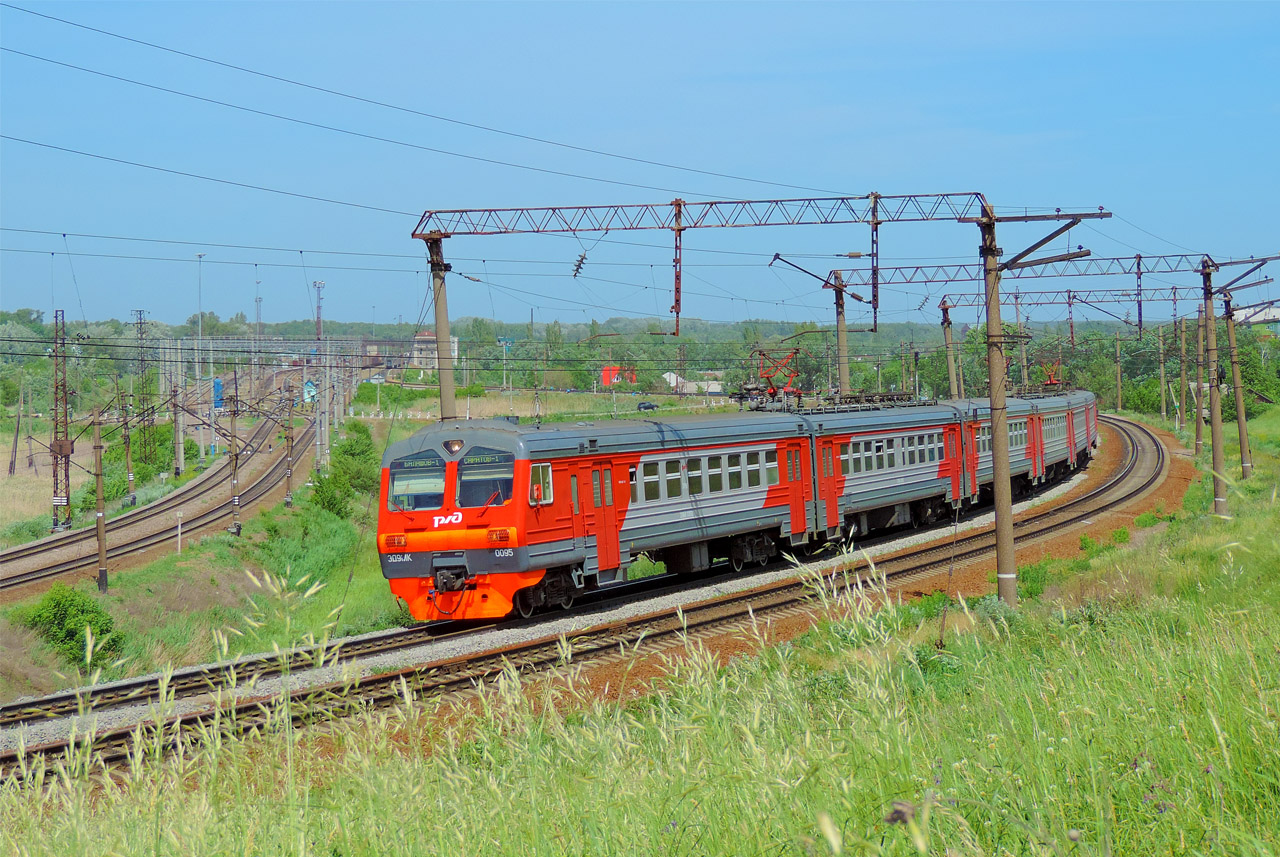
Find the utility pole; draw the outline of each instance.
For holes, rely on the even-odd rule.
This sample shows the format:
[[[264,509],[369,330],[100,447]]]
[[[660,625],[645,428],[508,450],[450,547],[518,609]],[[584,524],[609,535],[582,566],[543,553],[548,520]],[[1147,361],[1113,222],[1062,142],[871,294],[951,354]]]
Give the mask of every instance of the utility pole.
[[[50,446],[54,482],[52,499],[53,515],[52,531],[57,532],[68,528],[71,522],[70,493],[70,462],[74,449],[74,443],[69,434],[69,393],[67,377],[66,333],[64,311],[58,308],[54,313],[53,378],[53,432]]]
[[[1203,447],[1204,379],[1204,355],[1205,337],[1204,308],[1202,304],[1197,310],[1197,345],[1195,398],[1195,455],[1200,455]]]
[[[950,306],[944,299],[940,307],[942,311],[942,322],[948,371],[949,391],[952,400],[959,398],[959,390],[957,376],[957,369],[953,339],[952,324],[949,313]]]
[[[322,292],[325,287],[325,281],[313,281],[313,286],[316,292],[316,338],[317,342],[322,341],[323,337],[322,322]]]
[[[117,388],[117,398],[122,418],[122,431],[125,454],[127,481],[128,504],[131,506],[136,504],[135,482],[132,461],[132,445],[129,422],[129,415],[128,411],[132,401],[127,405],[123,402]]]
[[[1167,419],[1167,403],[1165,355],[1164,340],[1164,328],[1157,328],[1158,350],[1161,396],[1161,415],[1162,419]]]
[[[107,555],[102,455],[103,447],[101,436],[101,409],[95,409],[93,415],[94,444],[96,505],[96,533],[98,553],[98,566],[97,585],[100,593],[106,593],[108,588],[107,567],[106,563]]]
[[[1236,333],[1230,292],[1224,296],[1224,312],[1229,349],[1229,355],[1236,412],[1239,444],[1241,457],[1242,479],[1250,478],[1253,470],[1246,423],[1245,403],[1237,347]]]
[[[316,444],[314,468],[317,475],[321,473],[322,461],[322,445],[328,407],[324,397],[326,390],[323,382],[327,380],[327,374],[321,378],[317,372],[318,387],[316,396],[314,417],[316,434]],[[321,359],[327,366],[327,355],[322,355]]]
[[[238,374],[233,369],[233,387],[232,400],[230,404],[230,451],[231,483],[233,523],[230,531],[235,535],[239,536],[241,532],[240,511],[240,498],[238,484],[238,464],[239,448],[237,430],[237,419],[240,400],[238,394]]]
[[[1019,349],[1020,374],[1022,387],[1025,394],[1029,382],[1029,378],[1026,345],[1026,340],[1020,308],[1020,291],[1015,296],[1015,310],[1017,318],[1017,330]]]
[[[1216,316],[1213,305],[1212,273],[1217,267],[1206,257],[1202,265],[1205,333],[1208,371],[1212,465],[1214,494],[1214,513],[1225,517],[1228,513],[1225,478],[1225,461],[1221,415],[1220,389],[1218,375],[1218,355],[1216,329]]]
[[[184,469],[184,447],[181,429],[180,414],[179,389],[175,384],[172,388],[173,418],[174,460],[173,474],[175,478],[180,477]]]
[[[442,242],[445,234],[433,231],[424,239],[428,247],[433,281],[433,288],[437,358],[437,371],[440,394],[440,420],[455,419],[457,414],[456,406],[453,363],[445,284],[445,275],[452,267],[444,261]]]
[[[1179,318],[1179,345],[1180,377],[1179,399],[1178,412],[1180,429],[1185,430],[1187,426],[1186,415],[1187,374],[1186,369],[1186,318]]]
[[[293,414],[294,400],[290,383],[286,378],[284,390],[287,401],[285,425],[285,438],[286,450],[285,487],[286,491],[284,500],[286,508],[292,508],[292,471],[294,459],[294,418]]]
[[[1001,320],[999,290],[1001,251],[996,242],[996,216],[989,203],[984,200],[982,216],[978,221],[981,237],[980,252],[983,264],[986,307],[988,365],[990,382],[990,410],[998,595],[1008,606],[1015,606],[1018,599],[1015,547],[1014,543],[1010,454],[1006,404],[1006,363],[1004,351],[1005,338]]]
[[[1120,334],[1118,330],[1115,336],[1116,381],[1116,393],[1117,397],[1116,408],[1117,411],[1121,410],[1123,402],[1122,397],[1122,380],[1121,357]]]

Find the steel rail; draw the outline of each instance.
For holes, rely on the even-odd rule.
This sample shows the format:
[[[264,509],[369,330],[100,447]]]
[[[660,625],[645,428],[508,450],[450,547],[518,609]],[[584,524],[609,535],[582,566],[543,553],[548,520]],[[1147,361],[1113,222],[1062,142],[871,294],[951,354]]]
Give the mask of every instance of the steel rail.
[[[208,478],[201,477],[160,498],[133,511],[109,519],[106,524],[108,533],[142,522],[202,496],[224,484],[230,478],[230,469],[225,460],[218,462],[216,477]],[[0,552],[0,566],[47,551],[59,550],[83,543],[93,542],[96,537],[95,527],[89,525],[58,536],[19,546]],[[273,421],[264,418],[255,429],[246,442],[250,451],[245,460],[251,460],[258,452]]]
[[[534,669],[557,661],[563,654],[562,640],[550,637],[537,641],[338,684],[295,691],[289,697],[298,723],[324,712],[340,714],[355,707],[401,699],[404,692],[440,694],[469,689],[505,668]],[[766,613],[811,610],[809,584],[792,579],[673,610],[588,629],[572,639],[575,656],[610,650],[620,645],[674,632],[673,615],[682,630]],[[1152,432],[1140,425],[1108,417],[1102,419],[1115,424],[1127,448],[1124,463],[1105,484],[1065,504],[1017,522],[1023,544],[1077,523],[1080,519],[1131,500],[1153,486],[1166,470],[1167,454]],[[877,576],[901,584],[913,578],[936,576],[936,568],[949,562],[966,563],[990,553],[993,533],[987,529],[940,546],[909,551],[878,563]],[[267,726],[272,716],[268,699],[257,698],[176,718],[163,725],[176,731],[168,740],[221,724],[242,731]],[[104,764],[115,764],[127,759],[136,725],[99,735],[93,746]],[[226,671],[196,669],[188,686],[203,693],[228,689],[226,685],[210,688],[208,680],[226,680]],[[1146,476],[1131,487],[1125,487],[1143,459],[1138,434],[1145,435],[1155,453]],[[421,625],[387,634],[399,649],[414,644],[433,629]],[[24,762],[15,751],[0,755],[0,772],[25,771]],[[47,755],[68,749],[66,741],[27,748],[27,753]],[[305,664],[306,651],[280,664],[275,673],[286,672]],[[62,706],[76,699],[77,711],[85,709],[85,697],[70,693],[60,694]],[[37,716],[41,699],[26,703],[24,721]],[[737,604],[730,617],[701,618]],[[359,643],[376,652],[381,639],[369,637]],[[16,704],[0,709],[15,715],[23,714]],[[112,704],[127,704],[145,700],[137,695]],[[329,663],[338,653],[331,651],[322,658]],[[255,668],[266,666],[251,659],[246,666]],[[130,689],[117,684],[124,694]]]
[[[28,571],[0,578],[0,591],[26,585],[83,569],[96,567],[97,559],[95,554],[73,558]],[[275,488],[282,477],[287,463],[283,454],[263,475],[241,494],[241,509],[256,502]],[[107,556],[109,560],[140,552],[165,543],[174,537],[170,528],[166,528],[107,548]],[[233,498],[229,498],[185,520],[184,524],[193,533],[233,513]],[[307,427],[295,443],[305,450],[314,434],[314,424]],[[206,491],[185,498],[188,502],[204,495]],[[168,509],[154,509],[151,518],[169,510]]]

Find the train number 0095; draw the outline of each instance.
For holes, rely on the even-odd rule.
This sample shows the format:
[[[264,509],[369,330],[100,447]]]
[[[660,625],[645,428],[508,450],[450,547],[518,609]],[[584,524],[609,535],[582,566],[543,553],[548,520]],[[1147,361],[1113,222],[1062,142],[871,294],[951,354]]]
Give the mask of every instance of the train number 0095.
[[[514,550],[511,548],[494,549],[494,558],[509,557],[514,557]]]

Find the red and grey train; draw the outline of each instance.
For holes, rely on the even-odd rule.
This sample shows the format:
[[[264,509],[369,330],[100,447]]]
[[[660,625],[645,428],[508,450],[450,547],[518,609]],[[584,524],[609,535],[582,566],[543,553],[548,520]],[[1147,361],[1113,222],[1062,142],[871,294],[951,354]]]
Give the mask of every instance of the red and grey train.
[[[789,549],[892,527],[950,518],[951,510],[977,502],[992,482],[989,401],[968,399],[935,404],[802,413],[752,412],[726,415],[532,425],[502,420],[449,421],[433,425],[389,447],[383,459],[377,544],[384,576],[415,617],[422,620],[496,618],[515,611],[526,616],[544,605],[570,606],[577,594],[625,582],[629,564],[642,553],[665,562],[668,571],[691,573],[725,560],[735,572]],[[1052,479],[1087,463],[1097,440],[1097,402],[1090,392],[1075,392],[1039,398],[1007,400],[1013,478],[1028,486]]]

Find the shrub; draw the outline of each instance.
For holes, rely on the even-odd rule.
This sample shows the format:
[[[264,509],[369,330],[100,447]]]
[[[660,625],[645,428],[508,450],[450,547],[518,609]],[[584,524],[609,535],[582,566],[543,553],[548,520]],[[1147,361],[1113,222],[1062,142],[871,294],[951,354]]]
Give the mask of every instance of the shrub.
[[[1005,624],[1011,626],[1017,621],[1018,615],[1015,609],[1009,606],[995,594],[991,594],[982,597],[975,604],[973,608],[974,615],[993,624]]]
[[[1128,529],[1123,526],[1112,531],[1112,542],[1117,545],[1130,543],[1130,533]]]
[[[318,507],[325,510],[338,517],[345,518],[349,515],[351,507],[352,489],[345,475],[340,470],[336,469],[329,475],[316,478],[311,500]]]
[[[73,663],[84,663],[86,659],[86,628],[90,629],[95,640],[93,658],[89,666],[98,666],[119,654],[123,643],[123,635],[114,629],[114,619],[92,596],[57,582],[34,606],[15,612],[14,618],[33,630],[63,657]]]
[[[1153,526],[1161,521],[1161,516],[1149,512],[1144,512],[1135,518],[1134,523],[1135,528],[1145,528]]]

